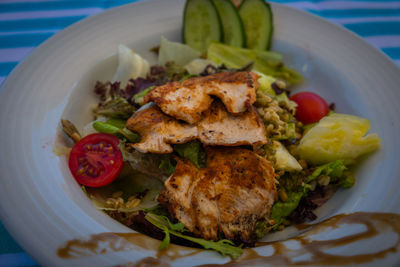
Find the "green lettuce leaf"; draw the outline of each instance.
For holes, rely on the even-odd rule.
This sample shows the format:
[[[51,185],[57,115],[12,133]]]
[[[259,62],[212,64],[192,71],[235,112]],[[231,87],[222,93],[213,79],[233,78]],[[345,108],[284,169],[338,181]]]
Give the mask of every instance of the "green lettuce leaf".
[[[302,81],[302,76],[294,70],[285,66],[282,62],[282,56],[278,53],[270,51],[253,50],[244,48],[239,48],[217,43],[212,43],[209,47],[207,53],[207,58],[218,64],[224,64],[230,68],[240,68],[254,61],[253,70],[272,77],[281,79],[290,84],[296,84]]]
[[[201,168],[205,167],[206,158],[206,154],[202,147],[200,142],[198,141],[192,141],[187,143],[174,145],[173,147],[175,152],[177,152],[180,157],[190,160],[197,168]]]
[[[303,197],[307,196],[308,193],[311,187],[310,183],[322,176],[329,176],[330,183],[336,183],[340,186],[344,188],[348,188],[353,186],[355,181],[353,174],[345,170],[347,169],[342,160],[337,160],[332,162],[322,165],[316,168],[311,175],[306,178],[306,182],[303,186],[299,186],[296,191],[287,190],[288,200],[284,202],[280,201],[275,202],[271,210],[271,214],[270,219],[274,220],[274,224],[272,229],[276,230],[279,226],[285,219],[288,216],[296,209],[300,202]],[[259,234],[263,231],[259,230]]]
[[[125,164],[125,165],[118,178],[112,184],[98,188],[86,188],[88,197],[90,198],[96,208],[100,210],[108,211],[131,212],[137,212],[145,208],[148,209],[153,208],[158,206],[157,198],[164,184],[159,180],[143,174],[132,169],[129,164]],[[115,208],[109,207],[106,203],[107,199],[111,197],[113,193],[118,191],[122,191],[123,193],[121,197],[126,200],[131,196],[140,194],[144,194],[139,205],[133,208],[124,208],[126,207]]]
[[[167,217],[153,214],[148,212],[145,217],[147,220],[155,226],[164,231],[165,235],[164,239],[161,243],[159,249],[164,249],[168,247],[170,240],[170,234],[171,234],[198,244],[204,247],[204,248],[214,250],[220,253],[224,256],[228,255],[232,257],[233,259],[237,259],[242,253],[242,248],[234,246],[233,242],[228,240],[211,241],[185,235],[182,233],[187,230],[180,224],[182,223],[172,224]]]
[[[160,158],[160,163],[159,168],[163,170],[166,174],[171,175],[175,170],[176,164],[174,164],[172,157],[168,155],[166,155]]]
[[[288,198],[289,199],[285,202],[279,201],[274,204],[271,210],[271,214],[270,219],[274,220],[274,224],[273,229],[276,230],[286,217],[290,215],[297,207],[299,205],[300,201],[306,194],[306,190],[303,190],[299,192],[287,192]]]
[[[342,178],[344,171],[346,168],[342,160],[335,160],[335,161],[322,165],[316,168],[312,174],[307,177],[306,182],[307,183],[309,183],[317,178],[321,175],[326,175],[330,177],[332,183],[333,182],[337,181],[341,176]]]

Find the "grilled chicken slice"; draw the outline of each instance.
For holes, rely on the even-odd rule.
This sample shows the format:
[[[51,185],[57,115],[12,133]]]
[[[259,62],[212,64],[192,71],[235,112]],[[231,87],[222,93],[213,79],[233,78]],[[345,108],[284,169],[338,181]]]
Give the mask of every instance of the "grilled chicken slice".
[[[142,137],[141,141],[132,145],[134,148],[143,153],[148,153],[148,152],[161,154],[166,153],[172,153],[172,148],[169,144],[175,144],[184,143],[198,138],[203,144],[210,145],[235,146],[240,145],[261,145],[267,143],[266,131],[264,125],[255,108],[252,105],[246,112],[236,115],[227,112],[223,104],[219,101],[215,101],[210,109],[204,113],[202,120],[195,125],[191,125],[173,118],[162,113],[158,106],[153,106],[147,109],[136,112],[127,122],[126,127],[130,130],[138,132]]]
[[[256,94],[255,92],[258,87],[257,74],[250,72],[223,72],[201,77],[195,77],[187,79],[181,82],[171,82],[155,88],[148,93],[145,98],[146,103],[152,101],[156,103],[161,109],[165,113],[178,119],[183,120],[191,124],[198,122],[201,118],[201,114],[209,108],[213,100],[210,95],[215,96],[222,100],[228,111],[232,113],[240,113],[245,111],[256,101]]]
[[[128,119],[126,127],[131,130],[139,133],[141,137],[141,141],[132,145],[137,151],[144,153],[160,153],[158,154],[172,153],[173,149],[170,144],[179,144],[187,142],[197,138],[197,129],[196,127],[179,121],[162,113],[157,106],[151,106],[151,107],[138,111],[132,115],[132,117]]]
[[[227,112],[223,104],[219,101],[215,101],[210,108],[204,112],[203,117],[198,124],[198,132],[200,141],[204,144],[209,145],[214,145],[231,146],[265,144],[267,143],[266,130],[263,122],[256,110],[253,106],[250,106],[246,112],[235,115]]]
[[[257,220],[267,219],[276,196],[275,175],[272,163],[249,150],[240,148],[208,148],[207,150],[207,167],[199,170],[190,162],[186,160],[182,161],[179,160],[174,173],[165,183],[165,187],[161,192],[158,199],[160,203],[167,207],[170,213],[193,233],[205,239],[217,240],[219,231],[225,234],[225,238],[233,240],[238,237],[248,242],[254,239],[254,231]]]

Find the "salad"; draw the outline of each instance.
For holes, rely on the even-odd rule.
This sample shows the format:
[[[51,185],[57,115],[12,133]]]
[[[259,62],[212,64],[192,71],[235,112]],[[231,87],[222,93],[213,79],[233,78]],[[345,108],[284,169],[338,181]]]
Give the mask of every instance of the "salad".
[[[233,258],[240,257],[243,247],[251,247],[268,233],[282,230],[289,225],[317,219],[313,211],[325,203],[336,191],[352,187],[356,181],[352,170],[361,157],[379,148],[380,140],[376,134],[367,134],[370,126],[367,119],[337,111],[317,94],[305,91],[293,94],[292,90],[303,81],[300,73],[284,64],[281,54],[269,50],[273,36],[273,15],[270,6],[262,0],[245,0],[237,7],[227,0],[186,0],[182,31],[183,43],[174,42],[161,37],[160,46],[152,49],[158,56],[158,63],[153,65],[124,45],[120,45],[118,51],[119,64],[112,81],[98,81],[93,89],[100,101],[93,109],[94,120],[79,131],[69,120],[61,120],[64,132],[74,143],[68,154],[68,162],[71,173],[95,207],[132,229],[162,240],[158,249],[167,249],[170,242],[213,250]]]

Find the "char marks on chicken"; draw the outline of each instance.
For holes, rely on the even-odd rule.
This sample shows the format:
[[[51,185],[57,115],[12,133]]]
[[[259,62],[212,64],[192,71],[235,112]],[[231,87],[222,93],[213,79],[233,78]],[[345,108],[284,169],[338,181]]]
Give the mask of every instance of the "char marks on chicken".
[[[245,111],[256,101],[256,90],[258,87],[258,75],[252,72],[221,72],[212,75],[190,78],[180,82],[170,82],[152,89],[145,97],[145,102],[155,102],[161,109],[165,113],[178,119],[183,120],[191,124],[198,122],[201,118],[202,113],[210,107],[213,101],[212,95],[218,97],[224,104],[230,113],[240,113]]]
[[[184,224],[193,233],[205,239],[218,240],[220,232],[228,239],[240,238],[242,240],[254,240],[254,230],[257,221],[267,219],[276,196],[275,175],[272,163],[249,150],[241,148],[234,148],[208,147],[206,151],[208,156],[206,168],[198,169],[190,162],[186,160],[179,160],[174,173],[165,183],[165,187],[159,197],[160,203],[167,207],[172,216]]]

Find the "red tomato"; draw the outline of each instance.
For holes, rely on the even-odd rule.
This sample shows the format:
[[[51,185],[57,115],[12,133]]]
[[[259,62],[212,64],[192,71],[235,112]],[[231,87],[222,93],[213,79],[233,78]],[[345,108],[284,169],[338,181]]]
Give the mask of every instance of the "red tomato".
[[[314,93],[310,92],[300,92],[290,97],[290,100],[296,102],[298,106],[296,110],[296,114],[295,115],[296,119],[304,124],[308,124],[313,123],[318,121],[329,113],[329,107],[325,100],[318,95]]]
[[[73,146],[69,156],[69,167],[72,174],[74,176],[78,183],[91,187],[99,187],[107,185],[116,179],[121,171],[124,164],[122,154],[118,147],[119,139],[113,135],[101,133],[94,133],[96,134],[91,134],[83,138]]]

